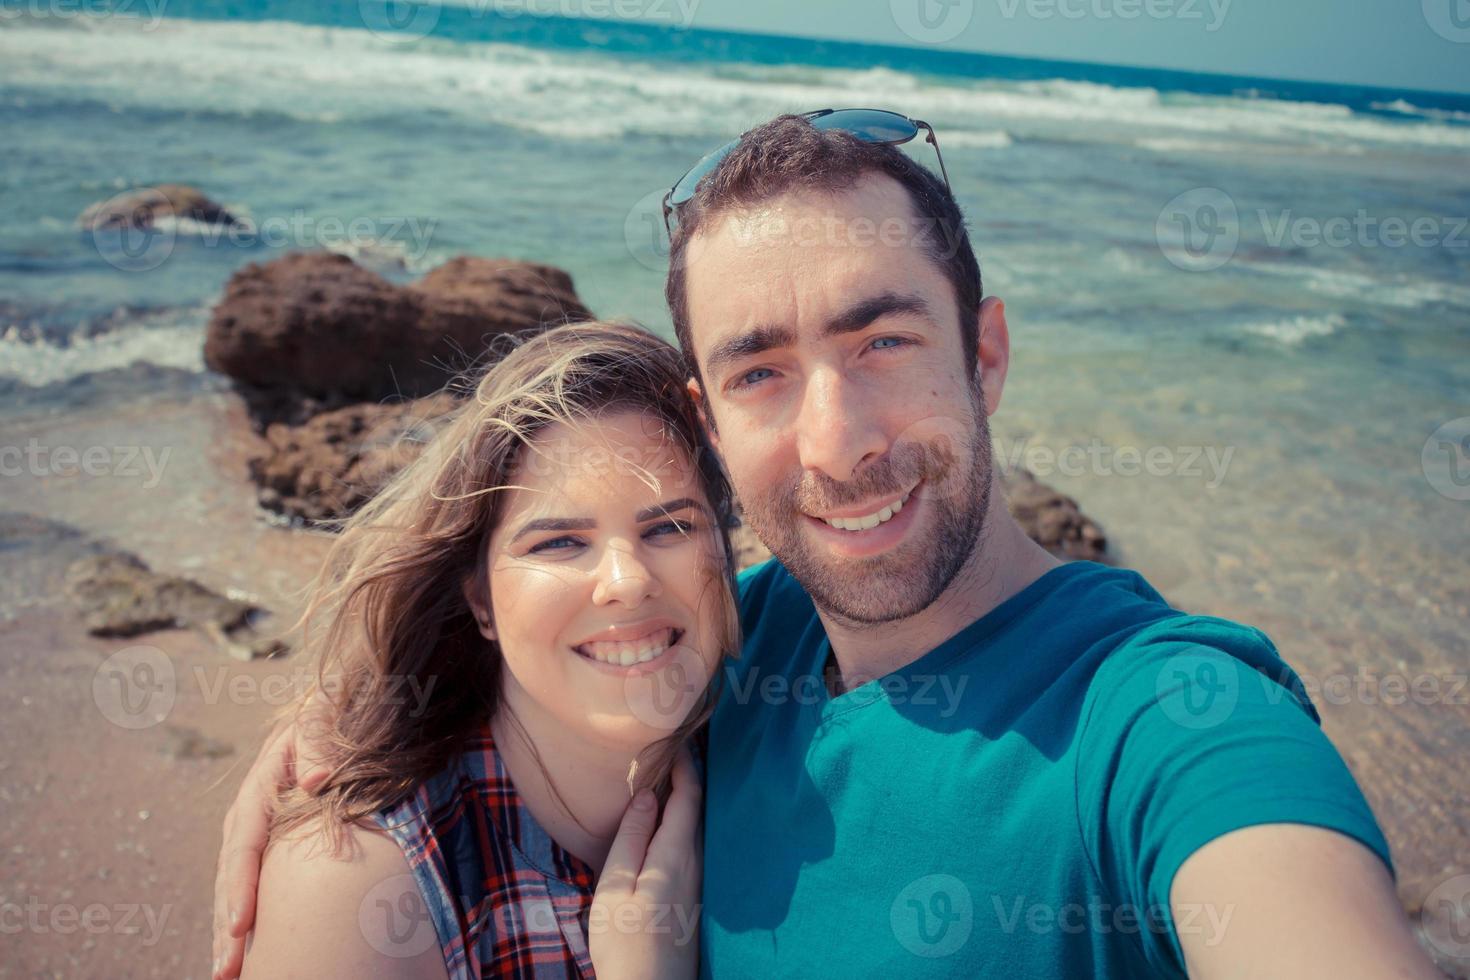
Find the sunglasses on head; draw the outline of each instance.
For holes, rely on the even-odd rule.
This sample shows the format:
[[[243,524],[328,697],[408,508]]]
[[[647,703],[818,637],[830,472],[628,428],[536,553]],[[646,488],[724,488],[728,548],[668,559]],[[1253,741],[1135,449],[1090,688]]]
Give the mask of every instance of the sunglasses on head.
[[[801,114],[817,129],[843,131],[872,144],[899,145],[911,141],[922,131],[927,133],[926,141],[933,145],[945,185],[949,187],[948,177],[933,128],[926,122],[909,118],[892,111],[867,108],[832,109],[828,108]],[[679,179],[662,200],[665,229],[672,236],[671,216],[694,196],[698,182],[714,169],[741,142],[737,137],[707,154]]]

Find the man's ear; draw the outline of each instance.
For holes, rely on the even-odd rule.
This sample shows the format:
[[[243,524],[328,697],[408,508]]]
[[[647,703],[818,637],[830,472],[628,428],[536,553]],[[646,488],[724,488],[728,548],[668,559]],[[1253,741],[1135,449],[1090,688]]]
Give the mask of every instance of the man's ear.
[[[978,368],[985,398],[987,416],[994,415],[999,408],[1009,364],[1009,340],[1004,303],[999,297],[991,296],[981,302],[978,319],[979,340],[977,354]]]
[[[479,589],[476,581],[476,577],[473,573],[464,577],[461,584],[462,594],[478,625],[480,634],[489,640],[496,641],[498,637],[488,605],[485,601],[486,597]]]
[[[718,431],[714,423],[713,415],[704,397],[700,384],[696,379],[691,377],[686,383],[686,390],[690,399],[694,406],[699,420],[716,452],[720,451]]]

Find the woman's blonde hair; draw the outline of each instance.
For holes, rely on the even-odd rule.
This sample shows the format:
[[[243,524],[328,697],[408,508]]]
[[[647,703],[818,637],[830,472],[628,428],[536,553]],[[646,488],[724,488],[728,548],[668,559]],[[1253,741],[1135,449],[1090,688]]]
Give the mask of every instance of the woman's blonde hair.
[[[540,431],[556,423],[576,424],[613,411],[636,410],[654,416],[697,473],[715,518],[719,551],[709,563],[706,587],[718,590],[712,602],[700,601],[701,612],[714,610],[721,657],[739,655],[739,627],[729,529],[734,506],[730,485],[699,424],[685,388],[687,378],[679,352],[663,340],[633,325],[585,321],[501,340],[495,363],[481,376],[470,399],[431,425],[439,426],[420,454],[355,514],[340,523],[341,531],[310,587],[308,603],[296,625],[303,654],[317,661],[316,691],[285,709],[326,752],[331,774],[314,796],[291,788],[276,803],[272,837],[318,819],[329,838],[340,841],[339,829],[400,801],[449,762],[469,734],[498,711],[502,659],[499,643],[484,638],[461,587],[469,576],[480,596],[489,595],[488,540],[502,513],[506,487],[521,455]],[[708,720],[717,692],[720,670],[685,722],[638,757],[633,784],[665,794],[676,749]]]

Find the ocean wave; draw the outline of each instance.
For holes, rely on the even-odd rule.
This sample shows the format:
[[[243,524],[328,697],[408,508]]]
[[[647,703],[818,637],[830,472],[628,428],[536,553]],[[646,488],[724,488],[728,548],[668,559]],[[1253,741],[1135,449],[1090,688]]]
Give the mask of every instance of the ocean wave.
[[[1402,277],[1382,278],[1353,272],[1290,264],[1268,263],[1240,263],[1241,267],[1254,273],[1292,279],[1311,292],[1332,298],[1399,309],[1414,310],[1437,304],[1447,304],[1470,308],[1470,287],[1448,282]]]
[[[1402,119],[1355,112],[1346,106],[1263,97],[1207,96],[1068,80],[1011,81],[924,75],[888,68],[661,63],[653,71],[645,61],[591,51],[559,52],[502,42],[459,42],[436,37],[405,45],[364,30],[280,22],[162,20],[152,28],[117,17],[88,21],[87,29],[55,30],[19,20],[0,32],[0,54],[9,87],[26,95],[89,99],[112,106],[263,116],[275,114],[318,124],[442,112],[468,122],[517,128],[552,138],[603,141],[639,135],[714,136],[738,130],[777,113],[823,106],[891,104],[957,134],[987,134],[971,145],[993,149],[1003,129],[1007,139],[1056,136],[1105,142],[1197,138],[1206,145],[1224,140],[1338,147],[1367,143],[1470,150],[1470,127],[1403,103]]]
[[[1462,123],[1470,123],[1470,112],[1425,108],[1416,106],[1401,98],[1390,102],[1374,102],[1369,106],[1373,109],[1408,116],[1414,116],[1432,120]]]
[[[0,331],[0,377],[39,387],[110,369],[123,368],[142,362],[194,372],[203,372],[203,329],[208,313],[204,308],[182,308],[177,310],[153,311],[138,315],[132,323],[95,335],[71,336],[61,339],[25,339],[20,330],[14,328]]]
[[[1345,318],[1337,313],[1323,316],[1310,316],[1302,315],[1279,320],[1248,323],[1241,328],[1244,332],[1270,339],[1288,347],[1299,347],[1309,339],[1330,336],[1345,327]]]

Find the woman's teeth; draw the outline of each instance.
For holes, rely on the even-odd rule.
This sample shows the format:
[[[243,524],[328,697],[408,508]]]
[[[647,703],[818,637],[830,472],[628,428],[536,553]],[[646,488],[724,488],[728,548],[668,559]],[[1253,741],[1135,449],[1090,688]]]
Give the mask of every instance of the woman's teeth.
[[[823,519],[830,527],[846,531],[859,531],[871,529],[887,521],[900,511],[911,495],[912,489],[898,500],[876,512],[863,517]]]
[[[601,641],[582,644],[576,648],[582,654],[596,660],[615,666],[630,666],[650,661],[665,651],[673,642],[677,632],[671,628],[665,628],[635,642],[611,642]]]

